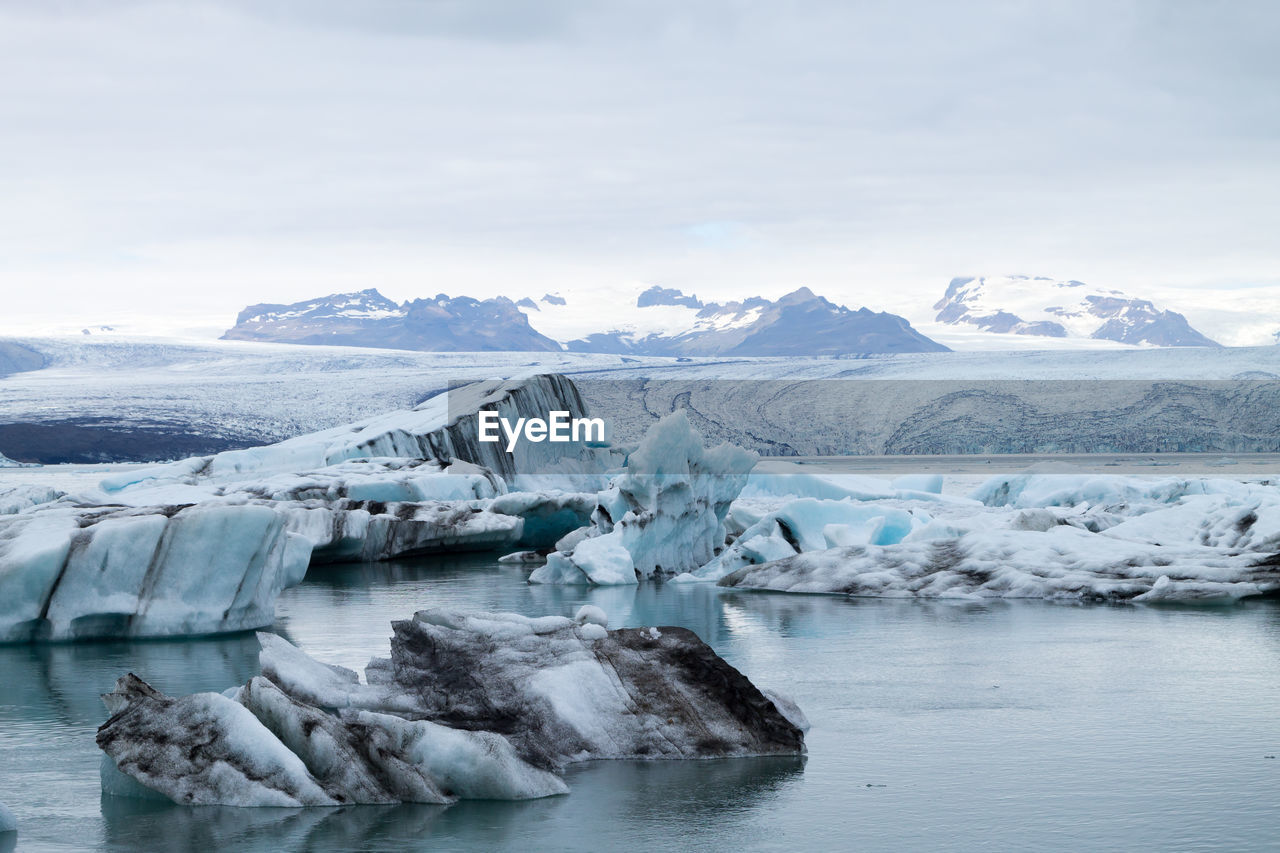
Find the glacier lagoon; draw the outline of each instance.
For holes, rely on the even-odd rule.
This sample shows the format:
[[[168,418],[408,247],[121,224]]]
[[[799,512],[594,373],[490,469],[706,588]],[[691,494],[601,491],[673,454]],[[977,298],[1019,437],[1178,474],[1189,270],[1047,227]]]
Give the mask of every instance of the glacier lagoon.
[[[481,555],[318,567],[280,598],[274,630],[321,660],[357,668],[387,651],[388,621],[434,605],[569,616],[585,602],[601,607],[616,626],[683,625],[753,679],[791,693],[811,720],[808,757],[684,762],[596,762],[569,771],[570,796],[534,801],[296,809],[196,808],[100,796],[95,729],[107,716],[97,696],[130,670],[170,693],[225,689],[256,674],[258,645],[252,633],[191,640],[0,646],[0,797],[19,817],[18,850],[112,849],[476,849],[893,849],[956,846],[1161,849],[1256,847],[1272,843],[1280,774],[1275,716],[1280,707],[1280,602],[1265,600],[1210,607],[1057,604],[1033,601],[946,602],[784,595],[669,583],[619,587],[529,585],[524,570]]]

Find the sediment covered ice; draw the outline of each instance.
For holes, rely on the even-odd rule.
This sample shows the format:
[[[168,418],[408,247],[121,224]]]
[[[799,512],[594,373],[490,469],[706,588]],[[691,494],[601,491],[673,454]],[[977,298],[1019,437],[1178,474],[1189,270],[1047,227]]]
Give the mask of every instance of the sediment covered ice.
[[[713,559],[726,542],[725,518],[732,502],[738,497],[757,458],[755,454],[727,444],[706,449],[683,411],[676,411],[650,427],[639,447],[629,455],[624,472],[599,496],[590,527],[566,535],[544,565],[534,571],[529,580],[538,583],[628,584],[658,574],[675,574],[692,571]]]
[[[415,502],[389,503],[341,500],[333,502],[313,500],[275,504],[273,508],[284,516],[289,530],[307,539],[313,546],[312,562],[373,561],[435,553],[506,549],[521,541],[523,521],[520,517],[492,512],[481,502]]]
[[[354,672],[315,661],[279,637],[260,634],[262,673],[234,692],[168,698],[131,674],[103,698],[113,716],[98,730],[98,744],[110,758],[103,768],[104,792],[129,795],[161,795],[177,802],[259,806],[407,802],[446,803],[460,798],[523,799],[567,792],[557,772],[573,761],[604,758],[696,758],[803,753],[804,715],[785,696],[763,693],[689,631],[673,627],[607,630],[607,617],[596,608],[583,607],[575,619],[433,610],[394,624],[391,658],[371,661],[363,684]]]

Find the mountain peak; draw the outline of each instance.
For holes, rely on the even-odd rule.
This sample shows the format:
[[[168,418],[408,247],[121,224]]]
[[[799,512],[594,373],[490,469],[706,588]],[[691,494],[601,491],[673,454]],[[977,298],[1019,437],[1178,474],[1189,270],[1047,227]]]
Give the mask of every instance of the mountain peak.
[[[482,300],[466,296],[451,297],[441,292],[432,298],[416,299],[397,305],[372,288],[354,293],[337,294],[288,305],[262,304],[248,307],[238,315],[236,325],[221,337],[226,339],[435,351],[559,351],[559,344],[533,330],[526,316],[506,297]]]
[[[777,305],[789,305],[816,300],[822,298],[813,293],[811,289],[806,286],[802,286],[778,298]]]
[[[953,325],[970,325],[993,333],[1058,337],[1083,337],[1129,344],[1144,344],[1156,346],[1220,346],[1190,326],[1183,314],[1159,308],[1150,300],[1128,296],[1122,292],[1090,286],[1076,280],[1060,281],[1040,276],[1013,275],[1000,277],[960,277],[951,279],[941,300],[934,304],[937,322]]]

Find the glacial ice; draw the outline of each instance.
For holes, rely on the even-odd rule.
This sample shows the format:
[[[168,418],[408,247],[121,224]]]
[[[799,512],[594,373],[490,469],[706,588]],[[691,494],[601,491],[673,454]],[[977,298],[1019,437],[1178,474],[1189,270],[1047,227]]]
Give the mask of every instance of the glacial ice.
[[[894,546],[856,546],[817,551],[740,569],[720,579],[721,586],[791,592],[830,593],[863,596],[943,598],[1041,598],[1095,601],[1230,600],[1280,591],[1280,566],[1252,554],[1234,555],[1198,546],[1153,546],[1108,538],[1064,524],[1047,531],[996,530],[966,534],[954,539],[907,541]]]
[[[731,545],[714,559],[695,571],[678,576],[675,581],[716,580],[738,569],[811,551],[820,551],[839,546],[895,544],[930,520],[926,514],[911,510],[882,506],[875,503],[806,498],[788,502],[779,509],[764,515],[740,533]]]
[[[435,395],[412,410],[381,414],[357,423],[292,438],[272,445],[223,452],[219,454],[123,472],[103,478],[102,488],[110,493],[143,484],[217,482],[265,479],[271,475],[323,469],[349,460],[386,458],[432,460],[446,463],[458,459],[490,470],[509,483],[522,473],[573,475],[599,475],[615,464],[610,450],[584,442],[520,442],[511,454],[499,443],[479,442],[476,413],[482,409],[497,411],[502,418],[545,417],[551,410],[568,411],[571,417],[586,417],[586,406],[573,383],[561,374],[543,374],[519,380],[478,382]]]
[[[0,834],[16,832],[18,826],[16,817],[12,811],[2,803],[0,803]]]
[[[1148,478],[1032,471],[991,478],[966,497],[942,493],[940,476],[910,475],[896,479],[752,470],[755,455],[728,445],[705,449],[682,410],[654,424],[620,470],[621,452],[585,444],[520,444],[533,455],[514,460],[496,445],[478,446],[466,405],[495,407],[513,417],[545,414],[545,407],[585,414],[573,383],[561,376],[538,376],[519,382],[486,382],[431,399],[421,407],[269,446],[128,471],[104,479],[101,493],[69,494],[35,484],[0,490],[0,641],[170,635],[236,630],[269,625],[277,593],[300,580],[310,562],[387,559],[410,555],[470,550],[516,551],[505,559],[541,564],[529,578],[536,583],[627,585],[649,577],[725,581],[735,586],[884,595],[1068,596],[1146,601],[1237,597],[1269,591],[1280,541],[1280,490],[1275,485],[1206,478]]]
[[[108,507],[69,507],[55,504],[0,518],[0,600],[6,603],[0,615],[0,641],[61,640],[116,636],[149,637],[242,630],[271,624],[279,591],[302,580],[311,552],[308,541],[287,531],[284,517],[266,507],[216,505],[134,508]]]
[[[306,538],[313,546],[312,562],[375,561],[422,554],[500,549],[513,546],[521,540],[523,525],[521,517],[491,512],[480,502],[416,502],[390,503],[348,501],[344,499],[332,503],[319,500],[280,503],[273,508],[286,519],[287,529]]]
[[[571,762],[603,758],[700,758],[803,753],[804,714],[785,696],[764,693],[687,630],[673,627],[607,630],[607,617],[595,607],[583,607],[574,619],[432,609],[395,624],[390,659],[370,661],[363,685],[355,672],[317,662],[279,637],[260,633],[262,674],[228,695],[208,693],[168,698],[130,673],[104,699],[112,716],[99,730],[97,741],[110,760],[103,765],[103,792],[128,795],[162,795],[179,803],[255,806],[411,802],[446,803],[462,798],[521,799],[565,793],[568,789],[557,773]]]
[[[971,500],[949,499],[940,502],[910,497],[910,491],[860,504],[869,512],[902,513],[911,520],[909,527],[886,525],[902,535],[878,541],[873,537],[837,541],[850,533],[825,525],[821,501],[761,513],[760,495],[735,505],[729,521],[745,528],[719,558],[696,572],[678,577],[680,581],[718,578],[723,586],[778,591],[897,597],[1036,598],[1148,602],[1226,602],[1280,591],[1280,488],[1273,483],[1206,478],[1150,478],[1031,471],[990,478],[971,493]]]
[[[590,528],[563,538],[545,564],[534,571],[529,579],[536,583],[628,584],[659,574],[689,572],[710,561],[723,546],[726,537],[725,518],[734,499],[738,497],[757,458],[755,454],[727,444],[705,449],[683,410],[677,410],[651,426],[639,446],[628,456],[624,470],[599,497]]]
[[[0,516],[15,514],[39,505],[52,502],[64,496],[64,492],[47,486],[37,485],[17,485],[0,489]]]
[[[25,463],[19,462],[8,457],[2,453],[0,453],[0,468],[37,467],[32,463]]]
[[[568,532],[589,522],[596,494],[561,490],[513,493],[500,471],[518,479],[516,471],[571,472],[575,483],[601,487],[615,452],[584,443],[522,444],[514,456],[476,440],[474,407],[492,407],[509,416],[530,416],[552,409],[587,414],[575,387],[563,376],[543,375],[521,381],[476,383],[437,397],[417,408],[269,446],[124,471],[103,478],[99,494],[70,495],[40,486],[8,487],[0,495],[0,641],[170,635],[240,630],[270,624],[278,592],[300,580],[310,562],[387,559],[421,554],[474,550],[547,549]]]
[[[1029,473],[991,478],[972,494],[987,506],[970,514],[952,506],[950,516],[934,518],[908,532],[898,543],[858,543],[735,568],[719,582],[728,587],[877,596],[1041,598],[1148,602],[1179,601],[1196,602],[1225,601],[1280,592],[1280,488],[1274,485],[1209,479],[1145,479],[1094,475],[1062,475]]]

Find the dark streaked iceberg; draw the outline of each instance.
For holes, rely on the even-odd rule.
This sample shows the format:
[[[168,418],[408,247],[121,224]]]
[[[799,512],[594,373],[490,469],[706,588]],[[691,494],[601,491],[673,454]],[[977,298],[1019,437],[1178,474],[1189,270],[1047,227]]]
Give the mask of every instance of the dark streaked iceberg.
[[[759,689],[687,629],[671,627],[607,630],[603,612],[584,606],[575,619],[429,609],[395,624],[390,658],[370,661],[363,684],[355,672],[320,663],[275,635],[260,634],[262,673],[234,692],[168,697],[130,673],[103,699],[112,714],[96,738],[104,753],[103,790],[110,794],[161,797],[181,803],[262,806],[412,802],[445,803],[461,799],[525,799],[560,794],[569,790],[557,773],[571,763],[594,759],[681,759],[803,754],[805,720],[793,701]]]

